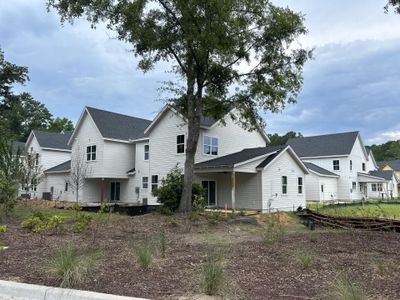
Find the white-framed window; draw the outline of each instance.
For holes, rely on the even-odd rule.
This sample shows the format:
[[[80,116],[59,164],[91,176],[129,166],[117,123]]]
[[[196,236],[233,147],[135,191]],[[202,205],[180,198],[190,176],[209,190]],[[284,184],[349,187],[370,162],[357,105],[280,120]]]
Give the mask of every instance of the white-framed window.
[[[31,190],[33,191],[37,191],[37,180],[36,179],[32,179],[31,182]]]
[[[203,138],[203,154],[208,155],[217,156],[218,154],[218,152],[219,142],[217,137],[206,136],[206,134]]]
[[[67,180],[65,183],[65,192],[68,192],[69,186],[69,184]]]
[[[148,177],[142,177],[142,187],[143,189],[147,189],[148,187]]]
[[[372,191],[377,191],[377,184],[376,183],[372,183],[371,187]]]
[[[177,152],[178,154],[186,152],[185,151],[185,136],[183,133],[182,135],[178,135],[177,138]]]
[[[362,171],[366,171],[366,164],[364,163],[362,163]]]
[[[302,177],[298,177],[298,194],[302,194],[303,192],[303,179]]]
[[[157,188],[158,188],[158,175],[152,175],[151,180],[151,189],[152,191]]]
[[[354,170],[353,169],[353,164],[351,159],[350,161],[350,171]]]
[[[147,145],[144,145],[144,160],[149,160],[149,144],[145,144]]]
[[[377,186],[379,192],[382,192],[383,191],[383,187],[382,183],[378,183]]]
[[[96,153],[97,149],[96,145],[89,145],[91,146],[87,146],[86,153],[87,161],[95,161],[96,159]]]
[[[340,164],[339,160],[333,160],[333,170],[340,170]]]
[[[282,176],[282,194],[287,194],[287,176]]]

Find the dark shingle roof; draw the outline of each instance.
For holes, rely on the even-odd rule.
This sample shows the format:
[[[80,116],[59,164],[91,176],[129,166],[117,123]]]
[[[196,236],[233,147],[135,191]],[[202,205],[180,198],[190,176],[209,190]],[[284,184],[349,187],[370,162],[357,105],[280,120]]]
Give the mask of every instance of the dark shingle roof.
[[[383,178],[387,180],[391,180],[393,176],[394,172],[393,170],[387,170],[383,171],[371,171],[368,173],[372,176]]]
[[[13,154],[17,154],[18,149],[21,151],[19,152],[24,152],[25,150],[25,143],[23,142],[16,141],[12,141],[11,143]]]
[[[201,126],[210,127],[217,122],[217,120],[213,118],[209,117],[202,116],[200,122],[200,124]]]
[[[335,176],[339,177],[340,176],[336,174],[318,166],[312,163],[308,162],[303,162],[309,170],[313,171],[322,175]]]
[[[351,132],[332,134],[316,136],[308,137],[302,137],[290,139],[286,144],[292,147],[299,157],[306,157],[327,156],[346,155],[350,154],[359,132],[355,132]]]
[[[90,107],[87,107],[87,109],[90,114],[103,137],[106,138],[129,141],[131,139],[138,139],[144,137],[144,130],[150,125],[151,121],[149,120],[134,117],[116,113],[102,110]]]
[[[389,165],[392,169],[396,171],[400,171],[400,160],[394,160],[390,161],[381,161],[377,162],[378,165],[381,170],[384,166]]]
[[[235,164],[249,160],[256,157],[279,151],[287,146],[267,146],[269,147],[249,148],[245,149],[239,152],[234,153],[213,159],[203,162],[195,164],[196,169],[197,168],[219,167],[226,166],[232,166]]]
[[[71,160],[70,160],[63,163],[48,169],[44,171],[45,173],[54,172],[66,172],[70,171],[71,167]]]
[[[71,146],[67,144],[71,136],[72,132],[57,133],[53,132],[47,132],[35,130],[33,132],[39,144],[42,148],[49,148],[60,149],[71,150]]]

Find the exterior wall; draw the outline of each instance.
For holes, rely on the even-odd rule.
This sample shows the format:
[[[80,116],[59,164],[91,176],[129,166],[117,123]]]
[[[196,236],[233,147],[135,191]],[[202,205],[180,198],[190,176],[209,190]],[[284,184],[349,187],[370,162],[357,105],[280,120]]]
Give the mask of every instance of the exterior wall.
[[[68,173],[60,174],[62,173],[58,174],[50,174],[46,175],[45,181],[45,187],[46,191],[50,192],[52,187],[53,187],[53,200],[68,201],[76,201],[75,192],[71,190],[71,187],[68,188],[68,191],[65,191],[65,187],[66,179],[68,175]]]
[[[338,179],[329,177],[319,176],[313,173],[309,173],[311,174],[306,176],[306,201],[322,201],[337,200],[338,188]],[[325,186],[324,187],[324,192],[322,192],[321,185]]]
[[[272,211],[280,210],[289,211],[295,210],[300,206],[305,207],[306,203],[305,192],[306,188],[305,179],[305,174],[304,172],[288,152],[285,152],[266,167],[262,173],[262,208],[266,213],[270,207]],[[287,194],[282,194],[282,176],[287,176],[288,183],[287,188]],[[303,177],[303,194],[298,194],[298,177]]]
[[[139,187],[139,194],[135,194],[136,199],[141,202],[146,202],[146,199],[148,199],[151,190],[150,179],[151,181],[150,174],[150,164],[149,160],[144,160],[144,146],[150,143],[148,141],[142,141],[135,144],[136,151],[135,152],[135,167],[136,171],[134,177],[130,178],[129,183],[131,187],[128,189],[135,191],[135,187]],[[148,177],[149,183],[149,188],[144,189],[142,185],[142,177]]]
[[[102,170],[95,173],[96,177],[111,178],[122,178],[127,179],[128,177],[127,172],[131,169],[135,167],[135,145],[117,142],[105,141],[103,143]],[[95,177],[94,174],[91,176]]]

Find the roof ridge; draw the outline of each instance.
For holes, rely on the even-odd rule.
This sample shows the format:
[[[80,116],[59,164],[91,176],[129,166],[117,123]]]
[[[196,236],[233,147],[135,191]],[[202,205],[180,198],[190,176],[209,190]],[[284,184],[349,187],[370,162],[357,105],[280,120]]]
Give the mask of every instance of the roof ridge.
[[[99,111],[105,112],[108,113],[122,116],[131,118],[138,119],[151,122],[151,120],[139,117],[129,115],[120,113],[107,110],[97,108],[89,106],[86,106],[87,109],[93,109]]]
[[[361,132],[359,131],[349,131],[347,132],[342,132],[332,133],[317,135],[310,136],[306,136],[300,137],[290,138],[290,140],[298,139],[309,138],[321,137],[328,136],[340,135],[347,134],[355,133],[359,134]]]

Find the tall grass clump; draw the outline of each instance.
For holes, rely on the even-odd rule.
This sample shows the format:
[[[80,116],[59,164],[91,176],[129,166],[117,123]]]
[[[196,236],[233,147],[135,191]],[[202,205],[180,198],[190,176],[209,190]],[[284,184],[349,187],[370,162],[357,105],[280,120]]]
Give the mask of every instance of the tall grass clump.
[[[265,243],[268,244],[272,244],[280,240],[284,237],[285,233],[285,227],[283,223],[282,221],[281,223],[280,217],[278,213],[272,213],[270,214],[269,214],[266,220],[263,230],[263,238]]]
[[[332,295],[334,299],[341,300],[363,300],[367,299],[363,289],[359,286],[350,280],[348,277],[341,275],[335,281],[333,287],[333,291]]]
[[[91,251],[81,251],[83,250],[68,245],[67,247],[59,249],[45,261],[45,271],[52,277],[60,281],[60,287],[65,288],[74,288],[83,284],[93,273],[95,271],[99,253]]]
[[[138,264],[144,269],[150,268],[149,267],[153,260],[154,250],[154,245],[147,239],[142,241],[141,241],[134,244],[133,248]]]
[[[222,264],[222,256],[214,252],[208,253],[205,261],[202,267],[202,287],[204,291],[207,295],[216,295],[220,293],[223,289],[225,284],[225,275],[224,270]]]
[[[315,262],[317,258],[315,254],[299,250],[300,251],[296,251],[293,256],[296,263],[300,265],[302,268],[307,269],[311,267]]]

